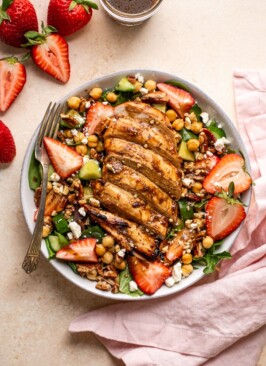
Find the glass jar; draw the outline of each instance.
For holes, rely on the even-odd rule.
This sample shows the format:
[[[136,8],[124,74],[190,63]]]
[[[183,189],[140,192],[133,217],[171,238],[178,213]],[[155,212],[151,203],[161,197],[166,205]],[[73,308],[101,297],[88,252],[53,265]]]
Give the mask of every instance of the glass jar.
[[[163,0],[150,0],[146,2],[148,9],[145,5],[145,1],[141,0],[131,0],[127,1],[123,0],[100,0],[101,5],[107,14],[113,19],[122,25],[131,26],[139,25],[152,16],[157,12],[159,8],[162,4]]]

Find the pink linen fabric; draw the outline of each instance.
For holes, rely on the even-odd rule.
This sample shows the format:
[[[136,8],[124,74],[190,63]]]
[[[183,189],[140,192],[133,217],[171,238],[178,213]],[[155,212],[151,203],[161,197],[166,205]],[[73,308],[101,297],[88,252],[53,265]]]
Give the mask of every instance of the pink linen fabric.
[[[211,275],[189,289],[167,298],[133,303],[120,303],[96,310],[83,315],[72,321],[69,328],[71,332],[92,331],[109,351],[128,366],[184,366],[221,366],[229,364],[236,366],[255,366],[266,340],[266,142],[266,71],[253,71],[235,70],[234,75],[236,109],[239,129],[250,157],[252,169],[252,176],[255,182],[252,204],[241,232],[231,250],[234,259],[223,262],[218,276]]]

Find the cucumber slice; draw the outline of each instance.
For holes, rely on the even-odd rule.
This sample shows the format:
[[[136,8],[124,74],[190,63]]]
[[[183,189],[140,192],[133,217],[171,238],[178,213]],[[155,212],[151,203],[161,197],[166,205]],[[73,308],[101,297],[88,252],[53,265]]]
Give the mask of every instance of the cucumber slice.
[[[89,159],[81,168],[79,172],[79,178],[83,180],[86,180],[97,179],[101,178],[101,169],[98,161],[93,159]]]
[[[64,247],[64,246],[69,244],[69,242],[64,235],[58,232],[55,232],[55,233],[57,236],[59,240],[59,245],[60,243],[61,248]]]
[[[180,144],[180,145],[178,153],[181,158],[188,161],[193,161],[195,160],[195,156],[194,156],[193,152],[189,151],[187,147],[186,141],[182,140]]]
[[[207,129],[211,131],[212,133],[216,138],[217,139],[219,139],[223,137],[226,137],[225,131],[221,128],[219,128],[215,120],[212,120],[210,124],[208,125]]]
[[[85,186],[83,190],[84,198],[84,199],[88,201],[89,199],[93,197],[93,192],[91,187]]]
[[[164,113],[166,112],[166,104],[161,103],[158,103],[154,104],[151,106],[158,110]]]
[[[118,84],[115,88],[116,91],[129,92],[133,92],[135,90],[135,86],[130,82],[129,81],[126,77],[125,77],[121,79]]]
[[[48,238],[50,245],[51,249],[55,252],[59,251],[61,248],[61,247],[58,236],[54,235],[49,235]]]
[[[65,114],[61,114],[61,117],[60,126],[70,128],[79,128],[85,124],[85,119],[75,110],[71,109]]]

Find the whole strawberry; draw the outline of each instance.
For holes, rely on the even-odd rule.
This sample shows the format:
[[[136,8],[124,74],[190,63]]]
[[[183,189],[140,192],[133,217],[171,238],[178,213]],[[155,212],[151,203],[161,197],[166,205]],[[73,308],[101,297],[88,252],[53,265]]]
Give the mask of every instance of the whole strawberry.
[[[14,140],[10,130],[9,129],[1,120],[0,122],[0,163],[11,163],[13,160],[16,154],[16,149]]]
[[[31,30],[38,31],[38,25],[37,16],[34,8],[30,1],[26,0],[3,0],[0,9],[0,40],[5,43],[12,46],[16,47],[20,47],[25,41],[24,35],[27,31]]]
[[[85,26],[90,20],[92,16],[92,9],[98,9],[97,4],[87,0],[50,0],[48,8],[47,24],[54,26],[58,31],[59,34],[63,36],[67,36],[77,31]]]

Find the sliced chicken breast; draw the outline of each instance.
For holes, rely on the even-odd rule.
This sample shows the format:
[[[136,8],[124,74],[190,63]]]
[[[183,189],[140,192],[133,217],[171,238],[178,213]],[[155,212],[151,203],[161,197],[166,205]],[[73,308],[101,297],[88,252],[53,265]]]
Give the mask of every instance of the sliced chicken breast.
[[[166,237],[168,226],[168,222],[167,218],[151,208],[148,204],[130,193],[109,182],[105,182],[100,180],[90,182],[93,190],[94,197],[99,200],[106,209],[123,217],[145,226],[149,230],[151,230],[162,239]]]

